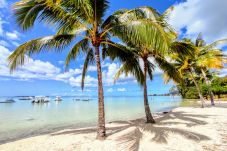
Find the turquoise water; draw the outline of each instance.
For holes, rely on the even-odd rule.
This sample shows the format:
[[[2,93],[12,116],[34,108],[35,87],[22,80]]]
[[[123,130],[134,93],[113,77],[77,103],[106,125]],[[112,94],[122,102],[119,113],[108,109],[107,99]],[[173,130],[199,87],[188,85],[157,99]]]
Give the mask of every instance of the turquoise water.
[[[65,128],[76,127],[95,126],[97,119],[97,99],[92,97],[90,102],[82,101],[73,101],[73,97],[63,97],[63,102],[55,102],[53,97],[50,102],[46,104],[32,104],[31,101],[27,101],[19,100],[15,97],[16,102],[11,104],[0,104],[0,144],[8,141],[17,139],[18,138],[30,136],[53,131]],[[105,97],[105,102],[106,122],[117,120],[127,120],[132,119],[139,118],[144,116],[143,99],[142,97]],[[181,102],[181,97],[159,97],[149,97],[149,101],[152,113],[174,108],[179,106]],[[6,98],[0,98],[0,101],[2,101]]]

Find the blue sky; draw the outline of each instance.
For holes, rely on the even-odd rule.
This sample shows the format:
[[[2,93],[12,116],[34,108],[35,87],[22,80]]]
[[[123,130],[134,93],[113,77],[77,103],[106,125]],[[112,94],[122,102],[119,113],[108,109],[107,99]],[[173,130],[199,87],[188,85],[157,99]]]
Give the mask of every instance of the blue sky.
[[[24,66],[20,68],[12,75],[9,74],[8,65],[6,59],[17,46],[29,40],[46,36],[53,35],[55,31],[46,25],[37,23],[33,29],[26,32],[21,31],[17,26],[12,11],[12,4],[17,1],[13,0],[0,0],[0,96],[31,95],[74,95],[95,96],[97,89],[97,82],[95,66],[92,66],[89,70],[85,86],[85,90],[82,94],[80,87],[81,75],[81,67],[83,64],[83,56],[81,56],[74,62],[70,66],[70,70],[64,73],[64,64],[63,64],[69,48],[60,54],[54,53],[43,53],[32,57]],[[170,17],[170,23],[179,33],[181,37],[186,37],[194,38],[199,32],[203,32],[205,39],[209,42],[222,38],[227,37],[225,26],[227,22],[222,19],[227,17],[227,16],[224,6],[227,6],[226,0],[220,0],[219,5],[214,5],[211,0],[207,0],[207,4],[204,5],[202,0],[190,0],[186,1],[178,0],[132,0],[128,1],[116,0],[110,0],[110,7],[107,13],[107,16],[119,9],[126,8],[130,9],[141,6],[150,6],[157,9],[160,13],[175,4],[176,8]],[[122,77],[115,85],[113,82],[113,77],[120,65],[119,62],[111,62],[108,60],[102,61],[103,69],[103,76],[105,95],[108,96],[123,96],[142,95],[142,89],[135,81],[133,77]],[[153,81],[149,81],[148,86],[149,93],[166,93],[173,84],[164,85],[162,78],[162,72],[157,68],[155,69]],[[215,12],[207,12],[206,9],[212,6],[220,9]],[[224,69],[221,74],[226,75],[226,69]],[[217,23],[216,24],[212,23],[214,19]],[[198,5],[203,4],[203,6]]]

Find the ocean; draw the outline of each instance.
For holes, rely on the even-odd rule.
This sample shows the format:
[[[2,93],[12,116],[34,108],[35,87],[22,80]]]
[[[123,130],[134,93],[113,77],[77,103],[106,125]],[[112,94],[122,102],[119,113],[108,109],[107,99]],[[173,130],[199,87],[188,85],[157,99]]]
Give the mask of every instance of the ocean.
[[[16,140],[20,138],[25,138],[25,137],[38,135],[59,130],[66,128],[76,128],[85,127],[96,126],[97,122],[97,116],[98,102],[96,97],[92,98],[92,97],[87,98],[87,97],[82,98],[76,97],[62,97],[63,100],[60,102],[54,101],[54,97],[50,97],[50,102],[43,104],[32,104],[30,100],[20,100],[14,96],[15,103],[7,103],[9,104],[0,103],[0,144],[10,141]],[[113,121],[120,120],[127,120],[139,118],[144,117],[145,113],[144,114],[143,98],[142,96],[134,97],[105,97],[105,103],[106,123]],[[181,104],[182,100],[180,96],[175,97],[165,96],[149,96],[149,102],[152,113],[170,110],[177,107]],[[77,101],[74,99],[89,99],[89,101]],[[1,97],[0,101],[4,101],[5,98]]]

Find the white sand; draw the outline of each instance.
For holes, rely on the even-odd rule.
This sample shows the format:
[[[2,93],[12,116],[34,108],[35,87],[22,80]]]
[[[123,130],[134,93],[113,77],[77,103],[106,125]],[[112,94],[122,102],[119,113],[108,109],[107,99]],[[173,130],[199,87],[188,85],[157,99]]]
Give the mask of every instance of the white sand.
[[[105,141],[96,140],[95,128],[74,129],[70,129],[54,133],[25,139],[0,145],[0,151],[129,151],[171,151],[227,151],[227,108],[221,107],[194,108],[190,107],[180,107],[169,113],[156,119],[157,123],[156,125],[144,124],[144,119],[140,119],[132,121],[121,121],[107,124],[108,129],[107,132],[108,136]],[[227,107],[227,104],[220,105]]]

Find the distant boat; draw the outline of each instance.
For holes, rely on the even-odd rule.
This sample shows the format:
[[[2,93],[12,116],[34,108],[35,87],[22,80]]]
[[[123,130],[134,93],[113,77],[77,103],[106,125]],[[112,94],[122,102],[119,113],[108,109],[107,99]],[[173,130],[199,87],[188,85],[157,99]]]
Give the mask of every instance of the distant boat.
[[[92,99],[73,99],[73,101],[90,101]]]
[[[80,101],[80,99],[73,99],[73,101]]]
[[[6,99],[5,101],[1,101],[0,103],[15,103],[15,100],[14,100],[10,98],[11,99]]]
[[[19,98],[19,100],[33,100],[35,98],[33,97],[21,97],[23,98]]]
[[[60,96],[56,96],[55,101],[62,101],[62,98]]]
[[[37,98],[36,96],[32,102],[33,103],[48,103],[49,101],[49,97],[37,96]]]
[[[89,99],[84,99],[81,101],[89,101]]]

